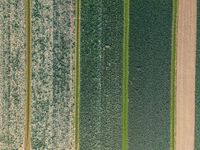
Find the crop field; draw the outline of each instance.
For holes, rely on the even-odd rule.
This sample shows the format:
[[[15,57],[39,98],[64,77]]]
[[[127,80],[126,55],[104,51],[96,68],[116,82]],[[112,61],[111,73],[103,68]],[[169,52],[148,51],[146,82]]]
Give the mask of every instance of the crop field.
[[[200,150],[200,96],[199,92],[200,88],[199,65],[200,56],[199,31],[199,13],[200,3],[194,0],[71,0],[0,0],[0,150]]]

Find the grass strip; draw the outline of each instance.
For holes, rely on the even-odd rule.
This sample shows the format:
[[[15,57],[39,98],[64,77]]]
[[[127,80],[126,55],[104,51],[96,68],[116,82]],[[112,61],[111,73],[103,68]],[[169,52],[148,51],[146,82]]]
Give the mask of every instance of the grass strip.
[[[124,20],[123,43],[123,74],[122,85],[123,103],[122,120],[122,150],[127,150],[128,148],[128,72],[129,66],[128,68],[129,62],[129,52],[128,54],[129,48],[129,0],[124,0]]]
[[[80,149],[80,28],[81,6],[81,0],[76,0],[76,21],[75,26],[76,24],[76,29],[75,33],[76,35],[75,39],[76,43],[75,50],[75,68],[75,93],[76,105],[75,110],[76,108],[75,115],[75,145],[75,149],[78,150]]]
[[[25,117],[25,127],[24,131],[25,135],[24,140],[24,146],[25,150],[30,150],[31,148],[31,134],[30,136],[31,128],[31,92],[31,85],[32,67],[32,31],[31,14],[31,6],[32,0],[25,0],[25,11],[26,29],[26,94]]]
[[[172,42],[171,49],[171,75],[170,79],[171,84],[170,93],[170,150],[175,150],[175,143],[176,143],[175,139],[175,135],[176,131],[175,132],[176,122],[176,74],[177,54],[176,46],[177,42],[177,16],[178,0],[173,0],[173,8],[172,25]]]

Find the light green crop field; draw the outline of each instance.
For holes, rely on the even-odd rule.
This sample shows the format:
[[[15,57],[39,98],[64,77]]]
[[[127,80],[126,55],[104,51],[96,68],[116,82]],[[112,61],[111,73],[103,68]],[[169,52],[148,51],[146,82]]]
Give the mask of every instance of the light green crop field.
[[[74,88],[75,60],[75,5],[74,1],[66,0],[57,1],[53,0],[48,1],[42,0],[32,0],[32,44],[32,94],[31,137],[32,149],[73,149],[75,144],[74,140],[75,132],[74,130],[75,96]]]
[[[23,141],[23,135],[24,117],[25,113],[24,108],[26,91],[25,68],[25,23],[25,14],[23,1],[19,0],[13,0],[12,2],[5,0],[1,0],[0,3],[0,149],[3,150],[14,149],[18,148],[22,145]]]

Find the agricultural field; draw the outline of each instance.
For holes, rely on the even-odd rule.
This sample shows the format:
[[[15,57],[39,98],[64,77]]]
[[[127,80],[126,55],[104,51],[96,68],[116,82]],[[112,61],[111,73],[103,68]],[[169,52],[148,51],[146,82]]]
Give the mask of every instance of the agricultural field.
[[[200,87],[199,66],[200,55],[199,32],[199,14],[200,3],[194,0],[70,0],[0,0],[0,150],[200,150],[200,96],[199,91]]]

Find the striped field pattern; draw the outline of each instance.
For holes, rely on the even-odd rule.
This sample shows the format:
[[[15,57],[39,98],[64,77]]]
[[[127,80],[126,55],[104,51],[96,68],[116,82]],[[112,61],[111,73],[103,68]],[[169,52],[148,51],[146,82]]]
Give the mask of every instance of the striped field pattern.
[[[200,70],[199,66],[200,54],[199,34],[200,10],[200,0],[0,0],[0,150],[200,150]]]

